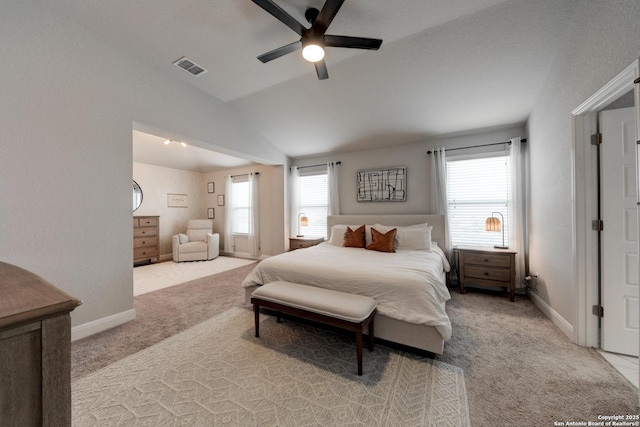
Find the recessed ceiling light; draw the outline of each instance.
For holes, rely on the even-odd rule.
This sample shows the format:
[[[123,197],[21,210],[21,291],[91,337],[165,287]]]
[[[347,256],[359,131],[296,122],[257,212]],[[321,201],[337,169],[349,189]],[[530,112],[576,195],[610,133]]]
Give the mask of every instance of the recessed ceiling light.
[[[169,145],[172,141],[168,139],[169,140],[165,140],[164,142],[164,145]]]

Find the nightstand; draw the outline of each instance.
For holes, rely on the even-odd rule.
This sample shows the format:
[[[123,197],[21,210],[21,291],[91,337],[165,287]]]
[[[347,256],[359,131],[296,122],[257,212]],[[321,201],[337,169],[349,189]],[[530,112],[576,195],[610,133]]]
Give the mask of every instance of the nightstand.
[[[498,249],[487,247],[457,247],[458,254],[460,289],[460,293],[465,294],[465,284],[475,284],[484,286],[499,287],[505,287],[509,289],[511,301],[514,301],[515,285],[515,256],[517,252],[509,249]]]
[[[290,237],[289,240],[290,246],[290,250],[300,249],[302,248],[306,248],[317,245],[321,243],[325,240],[324,237],[312,236],[303,236],[301,237]]]

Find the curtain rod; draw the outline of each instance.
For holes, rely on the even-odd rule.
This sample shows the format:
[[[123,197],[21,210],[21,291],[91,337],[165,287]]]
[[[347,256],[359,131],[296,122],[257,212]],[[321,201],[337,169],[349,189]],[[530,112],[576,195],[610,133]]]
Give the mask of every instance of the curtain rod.
[[[500,145],[506,144],[511,145],[511,141],[505,141],[503,142],[493,143],[476,145],[472,146],[462,147],[447,149],[445,147],[445,152],[448,151],[452,151],[465,149],[481,147]],[[525,139],[521,139],[522,144],[527,142],[527,140]],[[433,151],[427,151],[427,154],[432,154]]]
[[[246,173],[242,174],[230,175],[230,177],[232,177],[247,176],[249,175],[249,173]],[[256,172],[252,174],[259,175],[261,174],[258,172]]]
[[[308,168],[313,167],[325,166],[327,164],[325,163],[321,164],[314,165],[302,166],[298,166],[298,169]],[[338,162],[329,162],[327,163],[331,163],[339,165],[341,164],[341,161],[336,161]]]

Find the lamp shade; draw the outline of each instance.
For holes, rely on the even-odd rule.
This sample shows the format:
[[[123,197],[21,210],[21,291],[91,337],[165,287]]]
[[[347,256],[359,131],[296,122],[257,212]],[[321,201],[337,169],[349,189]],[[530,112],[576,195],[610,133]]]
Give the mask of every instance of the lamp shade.
[[[300,219],[300,225],[303,226],[308,226],[309,220],[308,222],[308,217],[305,216],[301,216]]]
[[[487,218],[485,224],[485,230],[487,231],[491,231],[500,232],[501,230],[501,223],[499,218],[495,217],[491,217]]]

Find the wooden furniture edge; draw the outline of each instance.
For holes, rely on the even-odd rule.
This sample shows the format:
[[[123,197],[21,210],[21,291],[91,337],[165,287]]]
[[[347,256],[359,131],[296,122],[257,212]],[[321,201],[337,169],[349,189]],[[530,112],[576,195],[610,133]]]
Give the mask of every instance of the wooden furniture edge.
[[[322,314],[311,311],[301,309],[284,304],[265,300],[257,297],[252,297],[251,302],[253,305],[255,320],[255,336],[259,339],[259,307],[269,308],[282,313],[289,314],[293,316],[326,324],[332,326],[351,331],[356,333],[356,343],[358,370],[358,375],[362,376],[362,349],[363,345],[362,328],[368,325],[369,339],[369,350],[373,352],[374,344],[374,318],[377,311],[375,306],[370,314],[362,322],[353,322]]]

